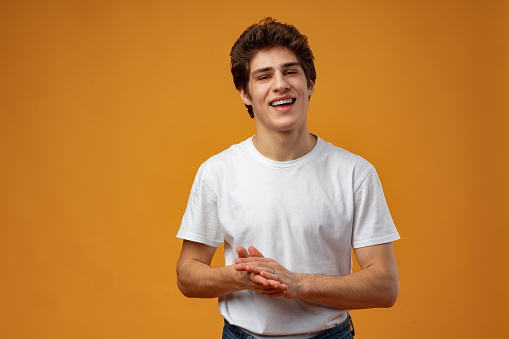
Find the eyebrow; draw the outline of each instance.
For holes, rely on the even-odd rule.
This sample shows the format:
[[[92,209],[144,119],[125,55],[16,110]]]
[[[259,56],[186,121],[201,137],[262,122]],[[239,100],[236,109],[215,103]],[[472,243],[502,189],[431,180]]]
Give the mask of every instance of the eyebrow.
[[[269,71],[273,71],[274,69],[274,67],[264,67],[266,68],[261,68],[253,71],[251,74],[252,75]],[[281,65],[281,68],[287,68],[298,65],[299,67],[301,63],[297,62],[290,62]]]

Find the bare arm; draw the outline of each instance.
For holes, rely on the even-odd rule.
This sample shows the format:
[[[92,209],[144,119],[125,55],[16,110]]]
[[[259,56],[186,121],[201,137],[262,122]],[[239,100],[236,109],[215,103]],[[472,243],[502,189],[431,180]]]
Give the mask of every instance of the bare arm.
[[[180,257],[177,266],[177,283],[179,288],[184,295],[188,297],[201,298],[213,298],[237,291],[248,289],[264,295],[273,296],[282,295],[281,287],[281,283],[278,281],[267,279],[259,275],[248,272],[237,272],[232,266],[220,267],[211,267],[210,265],[216,248],[200,243],[184,240]],[[238,256],[245,258],[249,257],[249,253],[240,251]]]
[[[394,305],[399,293],[399,276],[396,264],[393,247],[392,243],[378,245],[360,248],[355,250],[355,254],[361,268],[361,271],[342,277],[319,276],[307,275],[300,275],[300,279],[302,287],[300,291],[302,298],[329,305],[347,309],[360,309],[378,307],[390,307]]]
[[[358,309],[380,307],[391,307],[396,301],[399,291],[399,277],[392,243],[383,244],[355,249],[355,254],[362,271],[339,277],[320,275],[312,275],[292,273],[272,259],[266,258],[242,258],[236,259],[235,270],[247,270],[253,273],[257,273],[268,279],[279,280],[287,290],[284,297],[291,299],[301,298],[335,307],[347,309]],[[268,273],[274,269],[276,274]]]

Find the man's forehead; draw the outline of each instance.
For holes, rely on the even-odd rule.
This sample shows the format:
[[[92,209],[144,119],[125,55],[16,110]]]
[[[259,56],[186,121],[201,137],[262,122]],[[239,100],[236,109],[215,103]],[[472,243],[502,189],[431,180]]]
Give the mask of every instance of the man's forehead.
[[[294,52],[287,48],[283,47],[273,47],[269,49],[259,50],[251,60],[250,65],[250,72],[253,73],[259,72],[260,70],[264,70],[278,68],[282,68],[300,65],[296,56]]]

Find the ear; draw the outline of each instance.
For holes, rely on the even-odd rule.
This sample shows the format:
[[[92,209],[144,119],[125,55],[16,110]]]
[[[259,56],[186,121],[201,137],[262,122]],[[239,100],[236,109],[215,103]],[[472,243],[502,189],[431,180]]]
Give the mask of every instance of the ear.
[[[251,101],[248,94],[245,92],[243,88],[241,88],[238,90],[242,100],[245,105],[252,105]]]
[[[312,96],[310,95],[314,94],[314,82],[310,80],[311,85],[309,87],[309,95]]]

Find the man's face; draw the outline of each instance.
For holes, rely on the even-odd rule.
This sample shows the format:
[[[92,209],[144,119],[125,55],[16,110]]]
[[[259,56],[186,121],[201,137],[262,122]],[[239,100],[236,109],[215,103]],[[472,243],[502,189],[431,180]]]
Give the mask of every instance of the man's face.
[[[291,50],[283,47],[276,47],[260,51],[252,58],[250,66],[250,75],[248,83],[249,95],[243,89],[239,91],[244,104],[252,105],[258,134],[262,132],[299,130],[307,127],[307,113],[310,95],[314,93],[314,84],[308,87],[306,76],[295,55]]]

